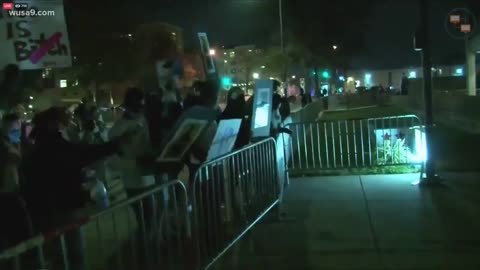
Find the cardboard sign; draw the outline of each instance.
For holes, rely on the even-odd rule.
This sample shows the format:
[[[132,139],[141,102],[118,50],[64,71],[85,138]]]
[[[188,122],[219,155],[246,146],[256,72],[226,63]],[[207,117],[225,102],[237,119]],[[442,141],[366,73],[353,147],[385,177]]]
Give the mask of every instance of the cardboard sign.
[[[43,69],[47,67],[56,68],[68,67],[72,65],[70,47],[62,0],[27,0],[21,2],[29,7],[25,10],[19,10],[15,9],[9,10],[4,9],[0,11],[0,49],[0,66],[4,66],[12,63],[17,64],[21,70]],[[39,15],[32,15],[37,12]]]
[[[242,119],[229,119],[220,121],[218,128],[212,144],[209,151],[207,160],[211,160],[231,152],[235,144],[240,127]]]
[[[165,147],[157,161],[175,161],[173,162],[181,161],[183,157],[200,135],[201,133],[208,123],[207,121],[201,120],[190,119],[186,119],[181,125],[172,139]]]
[[[273,85],[273,80],[256,80],[256,88],[254,96],[254,103],[252,115],[252,124],[251,128],[252,134],[252,138],[262,138],[270,136],[270,131],[272,112]]]
[[[194,107],[182,114],[182,115],[161,145],[161,152],[155,161],[160,162],[181,162],[190,148],[197,140],[201,134],[209,124],[216,120],[217,117],[215,111],[202,107]]]
[[[215,63],[213,57],[213,55],[210,55],[210,48],[208,38],[206,33],[198,33],[199,43],[200,41],[200,47],[204,61],[205,68],[208,75],[211,75],[216,73]]]

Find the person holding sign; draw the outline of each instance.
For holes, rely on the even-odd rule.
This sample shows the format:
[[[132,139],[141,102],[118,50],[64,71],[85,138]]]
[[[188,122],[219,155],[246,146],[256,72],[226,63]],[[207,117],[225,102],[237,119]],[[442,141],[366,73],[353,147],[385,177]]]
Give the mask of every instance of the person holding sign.
[[[109,138],[113,139],[127,132],[135,132],[130,143],[122,145],[122,151],[123,155],[118,157],[111,162],[119,168],[126,193],[129,198],[144,193],[155,184],[155,179],[153,175],[147,175],[142,171],[142,167],[138,165],[137,160],[150,154],[151,146],[147,122],[142,113],[144,105],[144,94],[140,89],[134,88],[129,88],[125,95],[123,104],[125,111],[121,118],[115,122],[109,133]],[[147,227],[151,226],[151,219],[153,215],[153,206],[154,202],[152,197],[147,197],[143,202],[143,216]],[[134,211],[138,222],[141,224],[141,218],[142,214],[139,205],[135,203]]]
[[[239,133],[236,140],[235,144],[234,149],[238,149],[248,144],[250,139],[250,122],[245,118],[246,114],[247,106],[243,90],[239,87],[233,87],[229,90],[227,101],[227,105],[220,118],[221,120],[232,119],[241,119],[241,123]]]

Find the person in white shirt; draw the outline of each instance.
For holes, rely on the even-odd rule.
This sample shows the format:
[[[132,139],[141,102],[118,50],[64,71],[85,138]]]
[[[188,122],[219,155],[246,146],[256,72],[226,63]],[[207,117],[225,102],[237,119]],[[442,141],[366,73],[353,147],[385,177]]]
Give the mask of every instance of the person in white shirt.
[[[125,110],[123,116],[114,123],[108,134],[109,139],[115,138],[120,134],[125,134],[125,132],[134,132],[131,142],[121,148],[122,156],[117,156],[116,160],[112,160],[112,169],[118,169],[121,175],[121,178],[128,197],[130,198],[146,192],[154,186],[155,180],[154,176],[144,172],[138,164],[138,160],[148,155],[151,149],[151,146],[147,122],[142,112],[144,104],[144,94],[140,89],[132,88],[126,92],[123,105]],[[154,211],[154,198],[149,196],[144,199],[143,204],[143,222],[142,217],[141,209],[138,203],[134,205],[134,210],[138,224],[144,223],[148,229],[151,225]]]

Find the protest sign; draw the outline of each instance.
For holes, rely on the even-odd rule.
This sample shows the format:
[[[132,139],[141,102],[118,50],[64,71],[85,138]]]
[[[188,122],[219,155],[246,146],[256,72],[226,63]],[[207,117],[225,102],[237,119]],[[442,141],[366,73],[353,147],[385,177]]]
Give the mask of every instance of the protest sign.
[[[254,103],[252,115],[252,124],[251,128],[252,134],[252,138],[262,138],[270,136],[270,125],[272,113],[273,84],[273,81],[269,80],[255,80],[256,88],[254,96]]]
[[[211,160],[231,152],[235,144],[240,127],[242,119],[229,119],[220,121],[218,128],[212,144],[209,151],[207,160]]]
[[[17,64],[23,70],[41,69],[49,67],[52,68],[61,68],[71,66],[71,53],[62,0],[26,0],[21,3],[27,5],[27,9],[15,9],[1,10],[0,15],[0,52],[0,66],[4,66],[8,64]]]

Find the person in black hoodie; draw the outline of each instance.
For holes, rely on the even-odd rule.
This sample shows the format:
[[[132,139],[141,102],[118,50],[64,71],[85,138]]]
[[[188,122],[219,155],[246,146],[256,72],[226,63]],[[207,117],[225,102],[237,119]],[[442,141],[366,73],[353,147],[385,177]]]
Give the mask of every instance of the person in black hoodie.
[[[89,199],[89,192],[84,188],[85,180],[83,169],[87,166],[98,160],[114,154],[118,152],[122,143],[127,140],[128,136],[124,136],[111,142],[97,145],[77,144],[67,141],[61,131],[67,122],[66,112],[63,108],[53,107],[35,116],[33,129],[31,135],[34,142],[34,146],[29,156],[24,158],[23,167],[25,182],[23,192],[27,205],[31,215],[34,229],[38,233],[47,232],[59,226],[63,226],[74,222],[79,210],[85,207]],[[83,239],[80,228],[66,234],[68,256],[73,269],[83,269]]]

